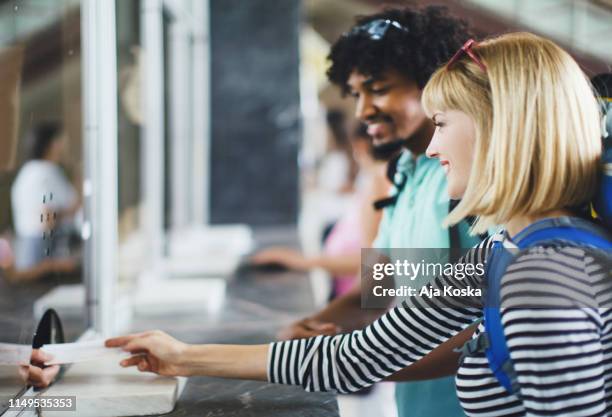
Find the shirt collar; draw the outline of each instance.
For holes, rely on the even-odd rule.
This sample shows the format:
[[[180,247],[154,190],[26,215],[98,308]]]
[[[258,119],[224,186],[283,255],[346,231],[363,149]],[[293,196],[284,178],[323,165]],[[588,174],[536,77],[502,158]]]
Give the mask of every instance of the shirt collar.
[[[397,162],[397,166],[396,168],[397,172],[406,173],[410,173],[416,169],[424,164],[437,163],[435,159],[427,157],[424,153],[419,155],[415,158],[412,152],[407,149],[403,150],[401,155]]]

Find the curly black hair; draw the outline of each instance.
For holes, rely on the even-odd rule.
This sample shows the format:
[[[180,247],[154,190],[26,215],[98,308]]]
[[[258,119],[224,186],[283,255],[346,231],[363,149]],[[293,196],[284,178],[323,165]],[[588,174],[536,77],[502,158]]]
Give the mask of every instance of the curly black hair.
[[[470,36],[466,22],[449,16],[446,8],[441,6],[429,6],[422,9],[408,8],[398,8],[386,9],[380,13],[366,16],[358,16],[353,30],[342,35],[332,46],[328,59],[332,63],[327,72],[329,80],[342,88],[344,93],[348,92],[347,80],[354,69],[362,74],[376,77],[388,70],[393,69],[397,70],[416,82],[419,88],[423,88],[434,71],[451,58]],[[386,19],[397,22],[407,29],[406,31],[390,26],[383,39],[374,40],[363,30],[354,29],[378,19]]]

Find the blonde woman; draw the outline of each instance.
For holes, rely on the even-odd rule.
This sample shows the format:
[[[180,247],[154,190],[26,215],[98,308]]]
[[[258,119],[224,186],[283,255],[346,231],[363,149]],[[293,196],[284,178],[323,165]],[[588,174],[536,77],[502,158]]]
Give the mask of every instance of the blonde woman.
[[[444,67],[435,73],[425,89],[422,102],[437,126],[427,154],[439,158],[447,173],[450,197],[463,199],[447,220],[450,225],[470,215],[477,216],[475,231],[483,231],[492,225],[505,225],[506,231],[488,238],[462,262],[483,263],[494,245],[514,246],[514,240],[532,226],[552,218],[580,223],[572,208],[585,206],[593,196],[597,183],[601,150],[599,110],[589,84],[575,61],[551,41],[529,34],[509,34],[477,44],[469,43]],[[470,351],[462,361],[457,376],[458,397],[469,416],[576,415],[607,415],[612,402],[612,311],[604,306],[612,287],[606,267],[578,247],[538,245],[518,254],[502,278],[501,291],[502,302],[516,308],[501,309],[501,322],[516,375],[516,390],[510,394],[491,371],[487,357],[482,351]],[[136,355],[121,364],[167,375],[204,375],[267,380],[278,383],[298,384],[309,390],[355,391],[380,380],[428,355],[432,350],[483,316],[479,297],[445,301],[445,309],[432,298],[418,296],[410,300],[416,308],[395,308],[365,329],[346,334],[252,346],[186,345],[159,331],[108,340],[108,346],[120,346]],[[432,287],[482,288],[484,277],[473,275],[461,280],[446,275],[433,280]],[[521,291],[546,292],[547,308],[522,307]],[[481,323],[475,337],[485,329]]]

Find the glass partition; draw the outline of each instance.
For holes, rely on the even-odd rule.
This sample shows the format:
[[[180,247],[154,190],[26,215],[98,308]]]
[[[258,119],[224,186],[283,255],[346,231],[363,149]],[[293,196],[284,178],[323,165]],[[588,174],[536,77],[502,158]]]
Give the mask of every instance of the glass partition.
[[[21,0],[1,3],[0,8],[0,409],[26,385],[19,377],[17,362],[29,359],[29,354],[20,359],[31,344],[37,322],[48,308],[54,308],[62,319],[67,341],[75,340],[87,327],[86,321],[81,228],[83,221],[82,199],[83,157],[83,137],[81,79],[81,17],[80,2],[75,0]]]

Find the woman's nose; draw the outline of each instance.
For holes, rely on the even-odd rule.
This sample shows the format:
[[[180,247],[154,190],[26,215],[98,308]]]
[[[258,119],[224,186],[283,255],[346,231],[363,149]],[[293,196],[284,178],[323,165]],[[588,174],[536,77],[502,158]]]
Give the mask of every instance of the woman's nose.
[[[438,131],[437,127],[434,132],[433,136],[425,152],[427,157],[432,158],[438,158],[439,156],[439,151],[437,145],[437,129]]]
[[[438,158],[439,156],[438,150],[437,149],[434,143],[434,140],[432,139],[425,152],[427,157],[432,158]]]

